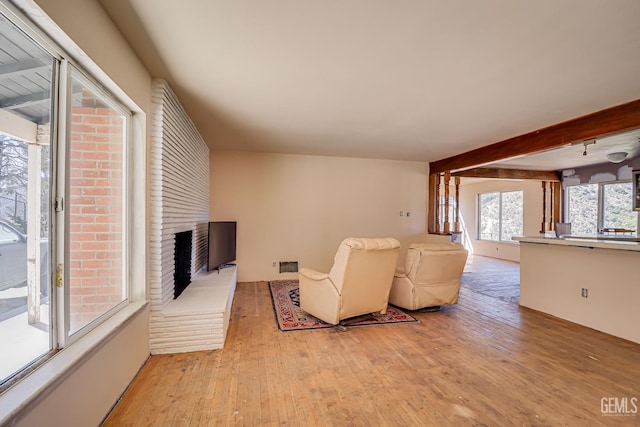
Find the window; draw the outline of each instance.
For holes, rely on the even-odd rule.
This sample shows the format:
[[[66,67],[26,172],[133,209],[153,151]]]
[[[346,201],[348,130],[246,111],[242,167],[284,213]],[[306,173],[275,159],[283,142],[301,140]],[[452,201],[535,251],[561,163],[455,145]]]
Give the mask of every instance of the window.
[[[128,261],[129,236],[127,227],[128,207],[128,142],[131,114],[115,97],[28,28],[20,28],[0,12],[0,153],[0,349],[0,384],[5,384],[30,365],[34,366],[46,355],[69,344],[126,304],[129,298]],[[52,286],[59,273],[62,286]]]
[[[486,193],[479,195],[479,240],[500,240],[500,193]]]
[[[604,184],[602,187],[602,228],[620,228],[633,230],[637,230],[637,213],[632,210],[632,182],[621,182],[617,183]]]
[[[72,100],[69,150],[71,154],[68,165],[70,180],[68,201],[70,250],[67,264],[70,302],[69,306],[69,332],[76,332],[128,298],[123,266],[126,253],[125,234],[124,171],[127,116],[95,86],[74,69],[71,75]]]
[[[521,236],[523,233],[523,191],[511,191],[507,192],[503,192],[483,193],[478,195],[478,240],[505,241],[511,241],[512,236]]]
[[[0,383],[36,359],[53,350],[51,312],[49,245],[49,200],[41,196],[48,193],[51,182],[49,149],[52,121],[51,95],[55,90],[56,59],[4,17],[0,15],[0,98],[0,187],[0,225],[3,234],[0,244],[0,360]]]
[[[440,225],[440,230],[445,230],[445,218],[449,217],[448,218],[448,229],[453,231],[455,227],[455,223],[457,212],[457,204],[455,196],[448,196],[448,202],[449,210],[447,213],[445,203],[446,199],[443,195],[439,199],[438,212],[439,216],[438,218]]]
[[[597,229],[598,205],[598,184],[585,184],[587,185],[567,186],[567,209],[568,215],[567,222],[571,223],[571,230],[572,234],[595,234]]]
[[[572,222],[572,234],[595,235],[600,230],[607,228],[620,228],[632,230],[636,230],[638,225],[638,213],[632,210],[632,182],[611,182],[610,183],[588,184],[568,186],[566,190],[567,204],[567,222]]]

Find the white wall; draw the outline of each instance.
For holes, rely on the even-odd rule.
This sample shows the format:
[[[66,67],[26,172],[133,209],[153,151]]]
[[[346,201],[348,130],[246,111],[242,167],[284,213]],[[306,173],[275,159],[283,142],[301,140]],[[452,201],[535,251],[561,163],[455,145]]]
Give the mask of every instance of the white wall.
[[[69,426],[95,426],[100,424],[103,419],[110,411],[149,355],[149,345],[146,336],[148,332],[148,309],[131,319],[116,333],[109,337],[61,380],[53,386],[33,403],[29,405],[10,421],[8,425],[29,427],[36,426],[64,427]]]
[[[151,100],[151,76],[135,54],[126,40],[118,30],[97,0],[13,0],[17,3],[23,4],[36,3],[62,30],[79,48],[74,51],[68,48],[70,54],[80,61],[85,54],[122,89],[139,107],[148,113]]]
[[[621,250],[548,244],[527,243],[523,242],[522,249],[520,305],[544,312],[636,343],[640,343],[640,314],[637,303],[640,299],[640,288],[637,283],[640,272],[640,252],[626,250],[623,244]],[[587,289],[587,297],[582,297],[582,289]]]
[[[396,237],[403,245],[402,257],[409,243],[421,237],[425,233],[428,178],[428,164],[420,162],[394,161],[297,155],[211,151],[211,220],[234,220],[238,222],[237,260],[239,281],[271,280],[298,277],[294,273],[280,274],[272,263],[282,261],[298,261],[300,266],[327,272],[331,266],[336,250],[341,240],[347,237]],[[400,211],[410,212],[410,216],[400,216]]]
[[[460,210],[463,223],[465,244],[474,254],[518,262],[520,261],[520,249],[518,243],[503,243],[477,240],[477,229],[476,200],[479,193],[499,191],[507,191],[524,190],[524,236],[539,235],[542,221],[542,187],[540,181],[492,180],[466,180],[462,178],[460,189]]]
[[[563,184],[567,185],[571,185],[593,183],[606,181],[621,180],[631,180],[631,171],[640,169],[640,156],[627,159],[622,162],[617,164],[611,163],[605,163],[566,170],[568,172],[573,171],[574,173],[563,178]]]

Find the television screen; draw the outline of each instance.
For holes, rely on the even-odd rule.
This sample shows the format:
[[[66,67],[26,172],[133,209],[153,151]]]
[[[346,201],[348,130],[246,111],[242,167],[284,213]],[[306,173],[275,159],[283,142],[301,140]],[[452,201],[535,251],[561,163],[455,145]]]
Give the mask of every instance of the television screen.
[[[237,226],[235,221],[217,221],[215,222],[209,222],[208,235],[208,263],[207,270],[218,269],[218,270],[236,259],[236,230]]]

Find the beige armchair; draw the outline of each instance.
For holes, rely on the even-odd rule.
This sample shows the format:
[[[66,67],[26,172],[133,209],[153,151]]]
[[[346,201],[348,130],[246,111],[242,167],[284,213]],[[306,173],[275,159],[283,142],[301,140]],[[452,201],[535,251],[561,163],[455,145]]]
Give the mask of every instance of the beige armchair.
[[[423,243],[410,245],[407,254],[405,269],[396,272],[389,298],[391,304],[410,310],[416,310],[421,308],[457,304],[460,282],[468,254],[467,250],[459,243]]]
[[[401,243],[393,238],[346,238],[340,245],[335,256],[333,266],[328,274],[319,272],[306,268],[301,268],[299,272],[300,307],[308,313],[328,323],[336,325],[343,319],[374,312],[386,313],[389,295]]]

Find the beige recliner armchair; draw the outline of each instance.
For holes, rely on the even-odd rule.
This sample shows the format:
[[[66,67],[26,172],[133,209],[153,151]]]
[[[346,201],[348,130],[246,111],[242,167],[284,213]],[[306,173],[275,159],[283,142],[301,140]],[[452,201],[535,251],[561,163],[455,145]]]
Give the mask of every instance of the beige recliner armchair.
[[[460,282],[468,254],[467,250],[459,243],[422,243],[420,244],[411,244],[408,249],[404,272],[400,270],[396,272],[389,298],[391,304],[410,310],[416,310],[421,308],[457,304]]]
[[[299,272],[300,307],[308,313],[328,323],[336,325],[343,319],[374,312],[386,313],[389,295],[401,243],[393,238],[346,238],[340,245],[335,256],[333,266],[328,274],[319,272],[306,268],[301,268]]]

